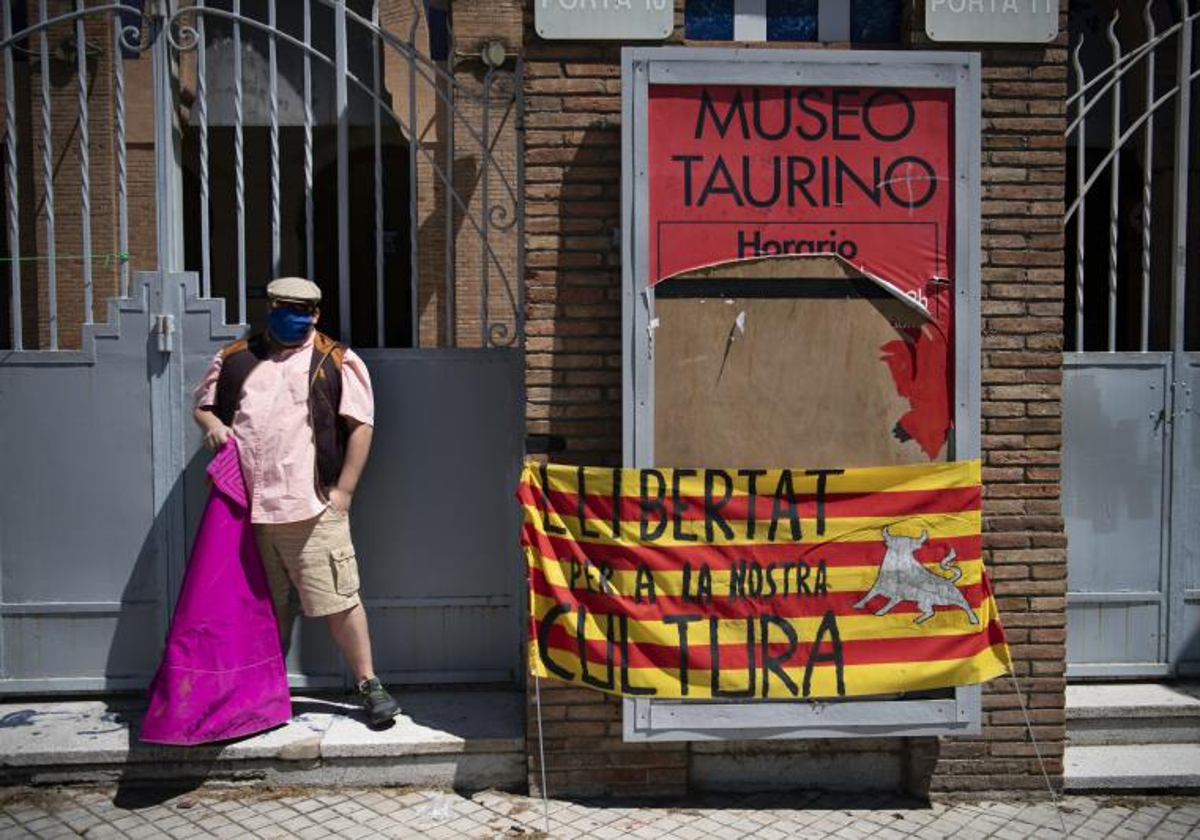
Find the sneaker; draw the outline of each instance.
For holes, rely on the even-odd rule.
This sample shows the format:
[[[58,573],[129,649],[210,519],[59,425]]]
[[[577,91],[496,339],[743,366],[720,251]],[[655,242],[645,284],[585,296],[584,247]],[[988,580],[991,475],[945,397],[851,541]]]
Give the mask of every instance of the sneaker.
[[[376,676],[361,682],[357,687],[357,694],[360,701],[364,705],[370,724],[376,726],[390,721],[399,711],[399,704],[383,686]]]

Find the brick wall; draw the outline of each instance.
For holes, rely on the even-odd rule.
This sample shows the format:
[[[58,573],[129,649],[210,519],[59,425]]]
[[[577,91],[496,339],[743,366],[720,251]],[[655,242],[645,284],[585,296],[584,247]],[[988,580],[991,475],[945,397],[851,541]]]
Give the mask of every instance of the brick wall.
[[[620,48],[545,42],[532,33],[531,11],[526,20],[526,168],[527,424],[530,434],[552,434],[566,439],[568,448],[555,459],[584,464],[620,464],[621,454],[621,269],[619,257],[621,142]],[[688,751],[685,744],[654,746],[622,742],[621,701],[596,692],[543,680],[541,701],[549,793],[638,795],[683,793],[687,787]],[[528,714],[530,790],[540,791],[535,694],[531,683]]]
[[[984,550],[1029,715],[1048,773],[1059,783],[1065,730],[1066,541],[1060,503],[1063,264],[1063,222],[1065,185],[1064,106],[1067,84],[1067,20],[1063,13],[1058,42],[1050,46],[983,50],[982,286],[983,352]],[[1004,677],[984,687],[984,737],[914,745],[914,762],[932,760],[931,787],[935,792],[1045,788],[1012,681]],[[937,48],[923,38],[922,3],[915,7],[913,48]]]
[[[23,347],[42,350],[51,346],[51,299],[49,281],[53,262],[58,346],[63,349],[79,348],[84,314],[85,263],[83,259],[81,132],[74,21],[49,26],[46,39],[50,53],[48,83],[51,128],[48,138],[43,128],[40,38],[30,40],[31,54],[14,58],[15,103],[0,103],[15,108],[21,265]],[[107,298],[117,292],[118,262],[110,256],[117,250],[117,225],[113,204],[116,186],[113,126],[113,64],[108,50],[100,50],[86,61],[87,86],[85,92],[89,158],[88,175],[90,202],[90,254],[110,255],[92,260],[93,320],[105,320]],[[113,42],[108,15],[99,14],[84,18],[85,40],[93,46]],[[47,3],[47,14],[53,17],[72,11],[73,5],[65,0]],[[51,160],[49,191],[44,174],[47,141]],[[0,281],[7,296],[11,277],[6,266]],[[47,225],[53,205],[54,236],[51,242]],[[7,346],[10,339],[7,323],[0,335]],[[9,251],[6,228],[4,251]]]
[[[619,464],[621,451],[620,176],[620,81],[619,48],[556,44],[538,39],[529,25],[526,38],[526,175],[527,417],[529,433],[561,435],[568,440],[567,458],[580,464]]]
[[[1030,716],[1048,773],[1060,784],[1064,730],[1065,542],[1059,499],[1063,266],[1065,14],[1058,44],[983,51],[983,187],[982,192],[984,547]],[[526,4],[527,421],[530,432],[559,435],[567,445],[554,459],[570,463],[615,464],[621,459],[620,170],[620,46],[542,41],[532,30],[532,5]],[[696,754],[713,755],[681,744],[650,746],[622,743],[620,702],[602,695],[543,680],[540,698],[549,793],[670,795],[686,790]],[[881,758],[902,750],[909,786],[919,792],[954,793],[1045,787],[1011,680],[1003,678],[985,688],[983,737],[875,742]],[[533,685],[529,686],[530,790],[541,789]],[[912,49],[939,49],[924,38],[923,3],[914,1],[906,16]],[[793,742],[785,751],[827,757],[839,742]],[[747,744],[729,744],[727,755],[741,758],[753,751]],[[860,752],[854,744],[842,742],[847,755]]]

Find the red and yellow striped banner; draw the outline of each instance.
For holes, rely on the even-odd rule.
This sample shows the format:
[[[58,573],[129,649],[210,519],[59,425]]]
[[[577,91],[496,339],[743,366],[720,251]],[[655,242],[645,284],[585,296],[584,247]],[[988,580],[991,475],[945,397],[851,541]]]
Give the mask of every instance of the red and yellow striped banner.
[[[981,469],[978,461],[840,470],[621,469],[526,464],[518,492],[524,515],[522,541],[529,570],[531,609],[530,658],[532,673],[616,694],[673,698],[822,698],[903,692],[982,682],[1009,671],[1009,654],[981,557]]]

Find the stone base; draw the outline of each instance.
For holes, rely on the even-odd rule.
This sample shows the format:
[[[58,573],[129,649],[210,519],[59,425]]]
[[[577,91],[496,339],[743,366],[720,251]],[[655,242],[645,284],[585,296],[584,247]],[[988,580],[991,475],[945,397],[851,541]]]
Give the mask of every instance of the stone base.
[[[36,702],[0,704],[0,726],[5,747],[0,758],[0,784],[50,784],[100,782],[187,784],[205,781],[301,786],[435,786],[470,791],[492,788],[520,792],[525,786],[523,694],[516,691],[409,691],[398,695],[402,710],[392,726],[378,730],[367,727],[358,706],[326,698],[298,697],[293,700],[294,717],[285,725],[258,735],[216,745],[174,747],[140,743],[136,736],[144,706],[131,700],[99,700],[59,703]]]

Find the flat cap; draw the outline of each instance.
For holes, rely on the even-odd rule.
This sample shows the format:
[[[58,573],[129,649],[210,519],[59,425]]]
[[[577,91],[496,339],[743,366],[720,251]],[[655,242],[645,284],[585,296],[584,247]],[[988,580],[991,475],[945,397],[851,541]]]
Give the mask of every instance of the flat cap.
[[[322,294],[320,287],[311,281],[298,277],[286,277],[273,280],[267,285],[266,290],[268,298],[298,301],[306,303],[317,303],[321,300]]]

